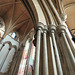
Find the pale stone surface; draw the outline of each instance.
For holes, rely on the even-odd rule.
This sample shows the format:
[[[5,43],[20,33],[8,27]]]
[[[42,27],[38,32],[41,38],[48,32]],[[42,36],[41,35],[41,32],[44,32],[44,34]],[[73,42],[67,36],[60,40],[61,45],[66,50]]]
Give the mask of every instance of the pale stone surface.
[[[43,48],[44,46],[43,53],[43,75],[49,75],[48,66],[48,60],[47,47],[47,41],[46,37],[47,31],[47,26],[44,26],[43,35]]]
[[[5,44],[5,45],[2,49],[0,53],[0,69],[1,69],[4,63],[9,52],[8,48],[9,50],[9,44]]]
[[[6,72],[8,71],[10,64],[12,61],[12,60],[15,50],[14,48],[10,48],[12,49],[10,50],[8,55],[5,61],[1,70],[1,72],[5,73]]]
[[[39,21],[37,22],[41,22],[46,25],[46,20],[43,12],[42,9],[41,9],[39,4],[37,0],[32,0],[36,9],[38,15],[38,19]]]

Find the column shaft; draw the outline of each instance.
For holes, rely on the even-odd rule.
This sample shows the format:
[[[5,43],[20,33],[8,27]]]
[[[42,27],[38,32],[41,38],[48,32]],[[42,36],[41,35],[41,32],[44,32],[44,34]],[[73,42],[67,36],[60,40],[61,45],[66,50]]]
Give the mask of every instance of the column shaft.
[[[51,32],[52,39],[55,49],[56,59],[58,68],[59,74],[59,75],[63,75],[62,67],[61,64],[58,51],[55,38],[54,32],[55,31]]]
[[[62,36],[65,42],[68,49],[70,55],[73,63],[75,67],[75,58],[73,54],[69,44],[66,38],[65,33],[63,30],[62,35]]]
[[[52,38],[50,37],[49,36],[51,48],[52,57],[53,65],[54,75],[58,75],[57,72],[56,64],[54,52],[53,47]]]
[[[43,48],[44,46],[43,54],[43,75],[49,75],[48,66],[48,60],[47,47],[47,42],[46,35],[46,31],[44,31],[43,36]]]
[[[41,40],[40,42],[41,36],[41,32],[40,28],[37,32],[37,37],[36,50],[35,56],[35,60],[34,64],[35,62],[34,67],[34,75],[39,75],[39,68],[40,56],[40,44]]]

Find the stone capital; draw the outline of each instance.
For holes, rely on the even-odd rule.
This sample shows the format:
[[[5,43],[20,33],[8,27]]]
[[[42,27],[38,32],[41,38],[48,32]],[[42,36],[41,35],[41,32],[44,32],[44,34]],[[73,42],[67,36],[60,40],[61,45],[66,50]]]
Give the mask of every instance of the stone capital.
[[[44,28],[44,24],[40,22],[39,21],[35,27],[36,30],[43,30]]]
[[[66,32],[66,26],[64,25],[58,25],[57,28],[58,35],[59,34],[63,32]]]
[[[48,25],[49,32],[53,32],[56,31],[56,26],[52,24],[50,25]]]
[[[44,25],[44,27],[43,32],[46,33],[47,33],[48,29],[47,25]]]

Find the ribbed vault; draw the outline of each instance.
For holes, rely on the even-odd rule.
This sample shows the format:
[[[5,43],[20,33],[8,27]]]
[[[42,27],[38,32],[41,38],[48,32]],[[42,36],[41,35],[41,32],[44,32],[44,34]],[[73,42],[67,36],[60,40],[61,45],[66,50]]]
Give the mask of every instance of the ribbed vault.
[[[5,36],[4,37],[8,34],[12,32],[17,32],[19,36],[20,41],[24,38],[27,33],[33,28],[33,24],[30,16],[27,10],[21,0],[0,0],[0,17],[4,20],[5,24]]]
[[[6,28],[5,29],[6,33],[5,33],[6,35],[5,36],[11,32],[13,32],[13,31],[18,33],[19,35],[19,39],[22,40],[27,33],[33,28],[33,24],[34,23],[35,26],[37,22],[43,22],[45,24],[50,24],[50,16],[49,12],[51,12],[51,10],[49,6],[49,2],[50,0],[47,1],[45,0],[45,4],[44,1],[40,1],[38,0],[38,3],[37,1],[33,0],[32,1],[22,0],[4,0],[6,1],[0,0],[0,17],[4,20]],[[69,1],[65,0],[61,1],[63,0],[52,0],[52,1],[54,4],[58,12],[61,16],[61,10],[59,10],[58,6],[59,8],[58,3],[61,7],[61,3],[63,2],[64,10],[65,8],[65,13],[66,13],[68,17],[66,22],[70,30],[74,28],[75,28],[75,16],[74,18],[75,14],[74,15],[75,11],[75,0],[67,0]],[[43,17],[39,16],[40,13]],[[57,25],[57,21],[55,21],[56,23]],[[37,6],[36,3],[37,2]],[[54,14],[53,16],[55,16]],[[31,22],[33,21],[33,23]],[[42,12],[39,12],[40,11]]]

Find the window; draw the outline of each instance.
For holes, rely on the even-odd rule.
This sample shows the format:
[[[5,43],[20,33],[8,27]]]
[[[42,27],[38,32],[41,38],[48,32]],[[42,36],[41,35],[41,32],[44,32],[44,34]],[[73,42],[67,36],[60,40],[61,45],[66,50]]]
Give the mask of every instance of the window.
[[[17,36],[15,32],[13,32],[11,36],[12,38],[16,38]]]
[[[9,34],[13,39],[18,40],[18,36],[16,32],[11,33]]]

